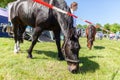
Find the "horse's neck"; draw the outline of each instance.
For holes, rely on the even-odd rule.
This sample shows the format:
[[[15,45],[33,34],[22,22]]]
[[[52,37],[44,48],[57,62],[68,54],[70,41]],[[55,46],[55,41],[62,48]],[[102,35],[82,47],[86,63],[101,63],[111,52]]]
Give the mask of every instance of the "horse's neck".
[[[68,17],[67,14],[57,12],[58,21],[60,25],[62,31],[65,37],[68,37],[69,36],[68,32],[69,34],[69,30],[71,26],[69,25],[68,27],[68,23],[69,24],[72,22],[68,20],[71,20],[69,15]],[[55,6],[67,12],[70,10],[69,7],[68,7],[66,2],[64,1],[66,0],[55,0],[53,1],[57,1],[56,2]]]
[[[62,31],[66,39],[70,38],[73,34],[74,35],[75,32],[76,34],[76,29],[68,26],[67,28],[63,27],[64,31],[63,29]]]

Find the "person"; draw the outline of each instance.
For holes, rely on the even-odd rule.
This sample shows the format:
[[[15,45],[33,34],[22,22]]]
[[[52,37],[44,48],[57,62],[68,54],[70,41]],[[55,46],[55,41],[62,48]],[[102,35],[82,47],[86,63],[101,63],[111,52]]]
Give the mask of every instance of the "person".
[[[120,32],[118,30],[115,35],[116,40],[120,39],[119,38]]]
[[[76,2],[72,2],[70,6],[71,12],[73,14],[75,14],[75,10],[76,12],[78,8],[78,3]],[[76,18],[73,17],[73,27],[75,27],[76,29],[77,26],[76,22]]]
[[[110,32],[109,37],[110,40],[114,39],[115,35],[113,32]]]
[[[101,41],[103,37],[103,33],[101,31],[99,34],[99,38]]]

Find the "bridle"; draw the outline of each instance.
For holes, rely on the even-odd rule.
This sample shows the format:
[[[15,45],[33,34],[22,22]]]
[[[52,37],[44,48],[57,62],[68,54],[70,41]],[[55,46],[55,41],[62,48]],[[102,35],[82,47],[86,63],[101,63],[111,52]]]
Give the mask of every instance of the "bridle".
[[[66,46],[68,41],[70,40],[70,38],[66,38],[68,39],[65,39],[65,41],[62,47],[62,51],[65,57],[65,60],[69,62],[75,63],[79,63],[79,60],[77,60],[69,59],[66,54],[65,49]],[[66,29],[69,30],[69,28]]]

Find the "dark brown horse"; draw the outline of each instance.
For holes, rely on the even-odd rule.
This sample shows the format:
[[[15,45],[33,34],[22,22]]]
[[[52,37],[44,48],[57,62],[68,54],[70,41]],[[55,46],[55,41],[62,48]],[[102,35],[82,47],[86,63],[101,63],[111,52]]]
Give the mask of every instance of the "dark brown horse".
[[[94,40],[95,42],[96,29],[94,25],[90,25],[86,28],[86,32],[87,42],[87,47],[91,50],[93,43]]]
[[[34,28],[34,32],[31,46],[30,47],[28,50],[28,58],[33,58],[32,53],[32,51],[35,45],[40,34],[45,30],[52,30],[55,36],[56,43],[58,51],[58,58],[61,60],[65,59],[67,62],[69,67],[69,71],[74,72],[78,71],[79,67],[78,69],[79,64],[79,60],[78,56],[80,47],[79,42],[79,36],[76,32],[76,30],[73,26],[73,17],[67,15],[56,11],[48,8],[35,2],[31,0],[20,0],[13,2],[13,4],[11,10],[11,20],[13,25],[13,29],[15,42],[14,52],[18,53],[20,49],[20,47],[19,43],[22,42],[23,42],[23,34],[25,31],[27,25],[28,25]],[[70,12],[70,8],[69,8],[64,0],[52,0],[52,3],[51,0],[43,0],[44,2],[51,3],[55,6],[59,8],[68,12]],[[60,39],[60,35],[61,29],[65,37],[64,43],[62,48],[61,50]]]

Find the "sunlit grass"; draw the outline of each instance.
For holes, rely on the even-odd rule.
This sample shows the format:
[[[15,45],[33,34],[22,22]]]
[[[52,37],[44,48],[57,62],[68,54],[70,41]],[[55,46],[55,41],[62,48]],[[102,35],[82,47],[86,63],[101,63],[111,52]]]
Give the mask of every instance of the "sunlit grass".
[[[14,44],[14,40],[11,38],[0,38],[0,80],[120,80],[120,41],[110,40],[106,39],[102,40],[97,40],[95,41],[93,49],[90,51],[86,46],[86,40],[85,38],[81,38],[80,41],[81,47],[82,47],[79,53],[80,61],[80,70],[78,74],[73,74],[68,71],[66,61],[61,61],[57,60],[57,50],[56,45],[53,41],[52,43],[48,42],[37,43],[33,50],[33,55],[34,59],[28,59],[26,58],[27,54],[27,50],[29,47],[31,43],[32,42],[26,41],[22,44],[21,45],[21,52],[18,54],[17,55],[13,53]]]

